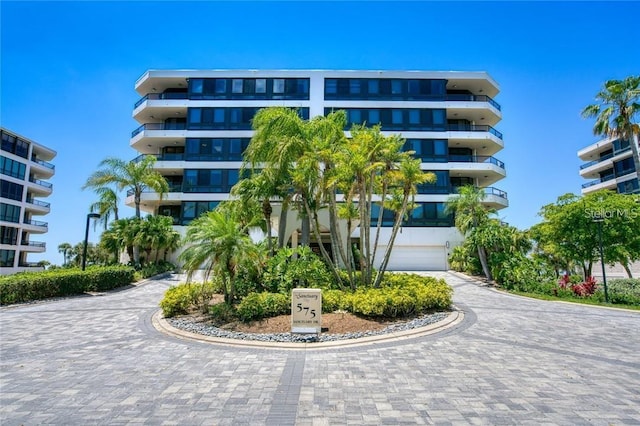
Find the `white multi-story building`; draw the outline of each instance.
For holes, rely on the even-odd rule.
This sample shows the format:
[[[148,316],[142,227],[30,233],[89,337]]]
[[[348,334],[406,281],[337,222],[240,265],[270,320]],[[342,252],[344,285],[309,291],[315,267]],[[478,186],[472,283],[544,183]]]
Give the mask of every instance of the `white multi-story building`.
[[[486,72],[359,71],[281,70],[149,70],[137,81],[135,88],[142,98],[134,105],[133,118],[141,124],[133,133],[130,145],[142,155],[155,155],[158,160],[155,167],[166,177],[170,185],[170,193],[161,200],[156,193],[144,193],[141,206],[144,211],[172,216],[176,226],[181,227],[229,196],[229,190],[237,181],[243,152],[252,137],[251,120],[257,110],[265,107],[280,106],[296,108],[303,119],[324,115],[333,110],[346,110],[348,119],[347,129],[354,123],[380,124],[384,134],[401,134],[406,140],[406,147],[422,160],[422,169],[437,174],[437,183],[421,186],[417,198],[418,207],[412,211],[396,241],[390,264],[391,269],[402,270],[424,269],[443,270],[448,268],[448,255],[453,247],[461,243],[462,237],[453,225],[453,218],[445,212],[445,202],[460,186],[469,184],[486,189],[486,204],[498,210],[508,206],[506,193],[492,186],[506,175],[504,164],[493,156],[503,148],[502,134],[494,128],[502,117],[500,105],[492,99],[500,92],[497,84]],[[295,244],[297,230],[292,228],[288,232]],[[133,206],[133,198],[128,196],[126,203]],[[277,227],[276,212],[274,208],[274,223]]]
[[[37,268],[36,264],[27,260],[28,253],[43,253],[46,249],[46,244],[31,237],[35,234],[45,234],[48,230],[48,223],[34,218],[50,213],[50,203],[41,200],[52,194],[52,184],[46,180],[54,176],[55,168],[49,161],[55,157],[56,152],[44,146],[1,127],[1,139],[0,176],[1,184],[0,217],[0,274],[9,274]]]
[[[629,141],[623,141],[619,138],[614,137],[601,140],[578,151],[578,157],[585,163],[580,166],[580,176],[591,181],[582,185],[582,194],[588,194],[603,189],[615,190],[619,193],[639,193],[640,189],[638,173],[635,168],[632,150]]]

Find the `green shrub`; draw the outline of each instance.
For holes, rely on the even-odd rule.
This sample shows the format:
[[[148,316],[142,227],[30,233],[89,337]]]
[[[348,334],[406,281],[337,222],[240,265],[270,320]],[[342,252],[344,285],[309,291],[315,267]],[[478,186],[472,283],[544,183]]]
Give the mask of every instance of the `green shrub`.
[[[93,266],[84,271],[77,269],[57,269],[49,271],[29,272],[0,277],[0,304],[22,303],[35,300],[79,294],[89,291],[103,291],[127,285],[134,280],[134,272],[133,268],[122,266],[115,266],[101,267]]]
[[[607,288],[610,302],[612,303],[634,305],[640,305],[640,279],[615,279],[608,282]],[[599,286],[599,291],[603,292],[603,286]]]
[[[244,298],[236,307],[236,312],[239,319],[246,322],[290,313],[290,296],[279,293],[273,293],[263,292],[261,293],[251,293]]]
[[[301,281],[304,287],[311,285],[314,288],[328,289],[334,286],[332,277],[327,267],[321,259],[307,246],[300,246],[295,249],[287,248],[280,249],[273,257],[268,260],[262,277],[263,285],[266,291],[276,293],[289,294],[292,288],[298,287]]]
[[[167,318],[182,314],[187,314],[190,308],[194,303],[195,294],[194,287],[197,286],[201,286],[201,284],[182,284],[178,286],[173,286],[166,291],[163,298],[159,304],[165,317]]]
[[[235,320],[237,316],[234,307],[226,303],[219,303],[209,307],[209,313],[213,322],[217,325],[221,325],[226,324]]]
[[[156,275],[175,270],[175,266],[169,262],[163,261],[162,260],[157,263],[159,264],[151,263],[147,263],[141,268],[139,272],[142,278],[148,278]]]

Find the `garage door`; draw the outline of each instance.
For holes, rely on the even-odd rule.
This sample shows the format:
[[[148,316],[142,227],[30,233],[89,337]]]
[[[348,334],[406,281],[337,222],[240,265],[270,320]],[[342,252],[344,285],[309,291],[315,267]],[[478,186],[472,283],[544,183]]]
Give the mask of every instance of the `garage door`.
[[[392,251],[388,266],[388,270],[401,271],[438,270],[447,270],[446,250],[444,246],[397,246],[396,244]],[[379,252],[384,253],[385,247],[380,247]]]

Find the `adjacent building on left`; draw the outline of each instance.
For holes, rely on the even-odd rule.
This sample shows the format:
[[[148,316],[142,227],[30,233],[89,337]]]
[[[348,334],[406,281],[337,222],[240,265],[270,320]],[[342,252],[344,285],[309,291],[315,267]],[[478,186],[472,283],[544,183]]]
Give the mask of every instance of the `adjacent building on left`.
[[[0,274],[4,275],[28,270],[39,269],[37,263],[28,261],[29,253],[41,253],[46,251],[46,244],[37,238],[48,231],[48,222],[39,219],[50,212],[50,203],[43,200],[52,194],[53,186],[48,180],[55,174],[55,166],[49,162],[57,155],[55,151],[5,128],[0,128],[1,140],[0,173],[1,192],[0,197]]]

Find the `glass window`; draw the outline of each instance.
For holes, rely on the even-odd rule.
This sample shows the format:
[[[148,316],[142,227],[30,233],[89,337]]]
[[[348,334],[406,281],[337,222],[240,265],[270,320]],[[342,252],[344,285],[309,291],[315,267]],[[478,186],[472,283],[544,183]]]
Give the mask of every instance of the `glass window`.
[[[266,79],[256,79],[255,88],[255,92],[258,93],[266,93]]]
[[[226,83],[227,83],[226,79],[216,79],[215,82],[215,93],[220,94],[226,93]]]
[[[309,80],[307,79],[298,79],[297,82],[297,93],[300,94],[308,94],[309,92]]]
[[[192,94],[193,93],[198,94],[202,94],[203,92],[203,79],[190,79],[189,82]]]
[[[240,108],[231,108],[230,111],[230,122],[236,124],[241,122],[242,114],[242,112]]]
[[[212,185],[222,185],[222,170],[211,170],[210,173],[209,179],[209,183]]]
[[[215,108],[214,111],[214,123],[224,123],[225,119],[225,110],[222,108]]]
[[[188,112],[189,114],[189,122],[192,123],[201,123],[201,116],[202,116],[200,108],[190,108]]]
[[[239,170],[235,169],[229,169],[228,172],[227,181],[227,185],[230,187],[236,184],[239,180]]]
[[[361,110],[357,109],[352,109],[348,111],[349,121],[348,119],[349,123],[360,124],[361,124],[362,120],[361,119]]]
[[[360,94],[361,87],[360,80],[358,79],[350,79],[349,82],[349,93],[352,94]]]
[[[403,122],[403,117],[402,110],[398,109],[393,109],[392,112],[392,124],[402,124]]]
[[[14,266],[15,256],[15,250],[6,250],[2,249],[1,251],[0,249],[0,266],[5,267],[12,267]]]
[[[273,82],[273,93],[284,93],[285,89],[285,80],[283,79],[274,79]]]
[[[210,140],[211,146],[211,151],[210,151],[214,156],[218,157],[222,157],[223,153],[223,145],[224,139],[212,139]]]
[[[253,79],[245,79],[244,82],[244,88],[243,93],[247,94],[251,94],[255,93],[255,80]]]
[[[419,80],[408,80],[408,94],[411,95],[418,95],[420,92],[420,84]]]
[[[191,201],[187,202],[183,202],[182,207],[183,207],[182,212],[182,217],[186,219],[192,219],[196,217],[196,203]]]
[[[243,93],[243,80],[241,79],[233,79],[232,82],[232,93]]]
[[[372,79],[368,80],[368,93],[371,94],[378,94],[379,92],[379,81],[376,79]]]
[[[325,92],[328,94],[336,94],[337,92],[337,80],[335,79],[325,79]]]
[[[412,109],[410,110],[409,111],[409,123],[412,124],[420,124],[420,110],[416,109]]]
[[[19,206],[15,206],[10,204],[0,203],[0,220],[9,222],[18,223],[20,219],[21,209]]]
[[[368,124],[373,125],[379,124],[380,122],[380,114],[378,109],[372,109],[368,110]]]
[[[402,94],[402,81],[400,80],[392,80],[391,85],[391,93],[394,95],[398,95]]]
[[[436,125],[444,125],[446,121],[446,114],[444,109],[435,109],[433,110],[432,111],[432,116],[433,124]]]

